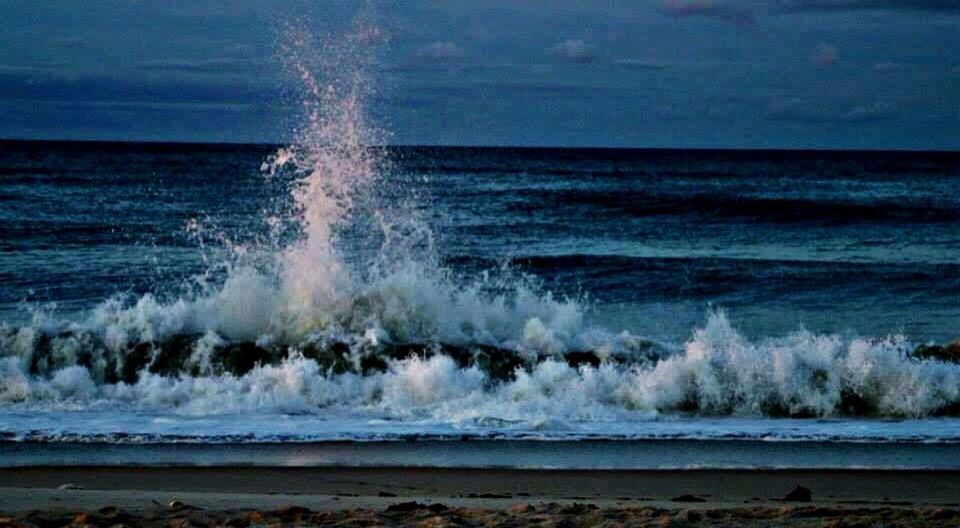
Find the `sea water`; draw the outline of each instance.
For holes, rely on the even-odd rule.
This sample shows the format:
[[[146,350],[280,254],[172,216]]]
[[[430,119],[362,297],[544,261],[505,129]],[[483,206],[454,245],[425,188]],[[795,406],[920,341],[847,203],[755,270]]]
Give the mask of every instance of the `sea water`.
[[[304,442],[415,439],[774,441],[951,444],[960,440],[960,364],[916,355],[916,347],[960,337],[960,154],[916,152],[820,152],[388,147],[389,134],[367,119],[364,103],[375,83],[365,51],[380,33],[362,24],[334,45],[294,31],[285,50],[288,69],[303,87],[303,122],[288,145],[216,145],[26,142],[0,142],[0,439],[9,442],[187,443]]]

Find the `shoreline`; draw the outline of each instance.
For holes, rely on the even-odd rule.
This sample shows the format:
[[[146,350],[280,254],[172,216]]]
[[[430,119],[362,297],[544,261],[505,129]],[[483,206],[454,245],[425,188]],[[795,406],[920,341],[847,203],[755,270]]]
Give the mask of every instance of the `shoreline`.
[[[378,467],[161,467],[107,466],[37,466],[33,467],[0,468],[0,509],[9,509],[8,500],[20,493],[15,490],[49,490],[63,493],[65,499],[78,492],[132,492],[218,494],[285,495],[308,497],[377,497],[386,493],[401,498],[532,500],[623,501],[662,503],[684,494],[705,498],[711,503],[780,503],[780,499],[797,484],[812,490],[814,503],[884,504],[960,506],[960,471],[955,470],[791,469],[732,470],[726,469],[646,470],[494,469]],[[66,484],[77,489],[58,489]]]
[[[231,523],[242,526],[264,522],[331,524],[348,521],[369,524],[450,523],[466,519],[475,525],[569,521],[583,523],[679,520],[690,523],[809,525],[832,519],[869,524],[879,522],[921,525],[932,520],[960,522],[960,470],[562,470],[299,467],[133,467],[49,466],[39,467],[0,468],[0,525],[71,523],[81,514],[88,524],[171,525],[184,519],[195,525]],[[798,484],[813,491],[811,502],[785,502],[782,498]]]

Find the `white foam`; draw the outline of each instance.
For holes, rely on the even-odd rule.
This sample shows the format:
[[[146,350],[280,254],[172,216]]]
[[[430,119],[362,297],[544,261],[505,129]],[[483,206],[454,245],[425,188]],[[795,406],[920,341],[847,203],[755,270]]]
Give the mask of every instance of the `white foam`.
[[[652,364],[604,362],[596,368],[585,365],[575,369],[561,359],[545,359],[528,371],[518,370],[513,381],[497,382],[475,367],[460,368],[446,355],[390,361],[388,371],[366,375],[324,373],[314,361],[295,355],[276,365],[261,365],[243,376],[211,375],[168,377],[143,372],[137,384],[96,384],[85,367],[74,365],[58,369],[49,377],[27,375],[20,358],[4,358],[2,372],[4,383],[0,398],[7,405],[37,409],[131,407],[193,415],[213,415],[242,412],[325,413],[328,409],[400,420],[416,419],[455,424],[480,424],[491,420],[530,425],[555,421],[567,423],[627,422],[692,412],[704,415],[762,416],[771,411],[825,417],[842,416],[844,396],[855,395],[877,416],[925,417],[960,400],[960,365],[910,359],[906,355],[910,345],[900,338],[872,341],[802,333],[752,343],[736,332],[722,313],[713,313],[679,353]]]

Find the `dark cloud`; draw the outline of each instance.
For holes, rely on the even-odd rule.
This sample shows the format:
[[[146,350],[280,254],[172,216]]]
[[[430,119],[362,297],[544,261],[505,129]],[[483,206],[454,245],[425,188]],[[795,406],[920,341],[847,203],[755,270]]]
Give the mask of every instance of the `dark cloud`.
[[[667,64],[662,62],[636,58],[626,58],[624,59],[617,59],[613,61],[613,65],[627,69],[646,70],[661,70],[667,68]]]
[[[89,47],[90,45],[86,38],[75,36],[66,36],[64,37],[55,38],[51,40],[51,44],[55,46],[74,49],[79,48]]]
[[[902,71],[906,69],[905,65],[901,63],[891,62],[878,62],[873,65],[873,70],[879,72],[893,72]]]
[[[194,60],[167,60],[145,61],[138,63],[136,67],[141,70],[156,72],[169,72],[195,74],[239,74],[250,73],[265,66],[265,63],[246,59],[226,59]]]
[[[704,17],[715,18],[730,22],[740,26],[748,26],[753,25],[755,21],[754,17],[750,12],[731,3],[722,3],[715,0],[671,0],[659,9],[665,15],[677,18],[692,17]]]
[[[866,105],[858,105],[852,108],[842,116],[845,121],[871,121],[882,120],[894,117],[897,109],[895,105],[888,102],[879,101]]]
[[[12,100],[97,102],[115,102],[148,101],[158,103],[177,103],[182,102],[219,104],[251,103],[266,100],[281,100],[282,95],[275,86],[250,83],[225,83],[215,77],[197,75],[191,82],[181,78],[142,79],[120,73],[113,75],[78,75],[68,72],[45,71],[37,72],[0,68],[0,100]]]
[[[38,76],[51,75],[59,70],[63,69],[68,65],[59,63],[52,63],[39,66],[24,66],[0,64],[0,76]]]
[[[954,0],[779,0],[779,5],[781,9],[789,11],[838,11],[868,9],[892,9],[915,10],[950,11],[960,12],[960,1]]]
[[[833,105],[825,105],[815,101],[792,98],[772,102],[763,117],[767,120],[774,121],[785,121],[815,123],[846,122],[866,122],[886,120],[895,117],[897,113],[897,107],[892,103],[885,101],[877,101],[845,107]]]
[[[824,43],[817,44],[817,46],[811,56],[811,61],[819,68],[828,68],[832,66],[836,63],[838,56],[838,51],[835,45]]]

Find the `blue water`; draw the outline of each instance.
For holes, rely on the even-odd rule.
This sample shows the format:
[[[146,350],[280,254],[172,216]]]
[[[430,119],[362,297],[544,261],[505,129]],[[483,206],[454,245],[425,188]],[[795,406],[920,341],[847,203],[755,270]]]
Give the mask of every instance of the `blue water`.
[[[439,251],[454,270],[470,272],[509,261],[541,278],[550,290],[570,294],[587,293],[599,316],[649,337],[684,341],[710,305],[724,307],[743,331],[760,336],[806,328],[818,332],[850,332],[871,337],[900,332],[918,341],[946,341],[960,336],[960,161],[960,153],[681,151],[540,149],[398,148],[390,152],[405,183],[430,200],[420,204],[440,239]],[[177,294],[183,283],[207,269],[200,246],[185,228],[192,219],[207,219],[229,235],[248,240],[263,232],[261,211],[276,198],[275,186],[267,185],[258,168],[272,147],[143,144],[8,142],[0,144],[0,218],[3,228],[0,238],[0,313],[5,321],[24,320],[23,304],[56,303],[58,312],[68,316],[91,308],[116,292]]]
[[[761,443],[749,441],[673,440],[548,442],[519,440],[510,442],[477,441],[459,442],[425,440],[417,442],[327,442],[323,443],[199,444],[168,443],[143,445],[58,443],[54,444],[0,443],[0,465],[5,466],[230,466],[349,467],[445,467],[549,469],[775,469],[779,468],[916,469],[957,470],[960,466],[955,444],[842,443]]]
[[[360,269],[335,303],[310,305],[307,319],[289,319],[283,273],[266,272],[306,235],[292,192],[295,176],[265,177],[262,165],[276,146],[99,143],[1,142],[0,161],[0,437],[9,441],[182,442],[262,442],[422,438],[589,439],[705,439],[956,443],[960,432],[960,365],[910,357],[917,344],[949,342],[960,334],[960,153],[603,150],[476,148],[389,148],[384,169],[358,216],[337,229],[333,245],[344,248],[344,263]],[[355,265],[368,260],[370,231],[381,240],[414,240],[399,253],[418,267],[381,272]],[[335,365],[295,354],[342,341],[356,363]],[[209,360],[236,343],[245,343],[237,354],[260,354],[238,373],[225,370]],[[501,376],[485,370],[482,355],[521,355],[525,363]],[[454,346],[470,352],[466,361],[443,349],[399,357],[384,345]],[[333,272],[320,259],[298,269],[298,279],[323,282]],[[123,371],[138,349],[150,358]],[[597,363],[574,361],[572,352],[589,352]],[[173,368],[159,365],[160,353],[178,357]],[[357,366],[371,358],[383,359],[379,367]]]

